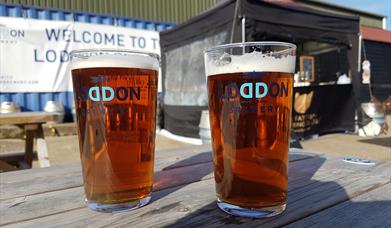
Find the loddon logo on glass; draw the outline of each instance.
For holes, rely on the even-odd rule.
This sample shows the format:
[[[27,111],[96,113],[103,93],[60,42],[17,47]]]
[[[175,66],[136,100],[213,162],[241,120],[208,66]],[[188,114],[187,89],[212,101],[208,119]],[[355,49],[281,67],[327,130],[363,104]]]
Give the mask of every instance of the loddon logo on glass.
[[[88,93],[88,98],[93,101],[110,101],[114,99],[116,99],[119,101],[134,100],[132,99],[140,100],[140,94],[141,90],[140,87],[135,87],[131,86],[127,87],[119,86],[120,87],[100,86],[94,86],[89,88]],[[90,78],[93,83],[107,82],[107,78],[103,76],[94,76]]]
[[[224,87],[222,83],[218,84],[218,94],[221,99],[234,98],[240,97],[248,99],[257,98],[264,98],[269,94],[270,97],[284,96],[284,97],[288,96],[289,83],[281,81],[279,82],[273,81],[267,83],[265,82],[247,82],[240,85],[234,82],[229,84]],[[255,72],[246,73],[245,79],[253,79],[262,77],[262,74]]]

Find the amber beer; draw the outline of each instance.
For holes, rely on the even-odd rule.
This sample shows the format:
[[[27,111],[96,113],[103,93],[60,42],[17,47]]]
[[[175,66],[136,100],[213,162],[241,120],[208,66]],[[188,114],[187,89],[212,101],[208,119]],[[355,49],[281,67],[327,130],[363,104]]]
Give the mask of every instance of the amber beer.
[[[157,80],[159,63],[155,54],[112,51],[80,51],[72,53],[72,76],[77,117],[79,141],[87,206],[94,210],[103,211],[115,211],[136,208],[144,205],[149,202],[152,189],[155,140],[155,116],[157,96]]]
[[[274,46],[267,43],[237,44],[233,44],[215,48],[206,52],[206,66],[209,102],[209,108],[213,150],[214,154],[214,169],[218,206],[224,211],[234,215],[248,217],[269,217],[280,213],[285,209],[288,180],[287,179],[288,155],[290,136],[290,125],[292,90],[293,84],[294,56],[290,50],[295,47],[289,44],[283,45],[277,51],[284,51],[285,46],[288,51],[283,57],[275,58],[257,51],[245,52],[250,45],[263,46]],[[223,48],[224,56],[235,51],[226,51],[227,47],[232,48],[240,47],[239,55],[229,58],[231,62],[219,63],[224,60],[218,54]],[[289,67],[279,64],[289,64]]]

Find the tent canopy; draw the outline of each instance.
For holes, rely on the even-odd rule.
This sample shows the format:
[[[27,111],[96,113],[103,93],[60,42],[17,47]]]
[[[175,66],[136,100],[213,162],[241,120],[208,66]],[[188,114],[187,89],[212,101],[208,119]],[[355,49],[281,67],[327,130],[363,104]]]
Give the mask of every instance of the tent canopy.
[[[192,137],[198,137],[198,127],[201,110],[207,109],[207,96],[203,57],[203,50],[210,47],[231,42],[274,40],[290,42],[298,45],[307,42],[318,42],[319,45],[301,45],[298,49],[311,46],[318,47],[332,45],[339,50],[345,50],[346,62],[352,70],[352,75],[357,74],[358,70],[357,62],[358,48],[359,18],[355,17],[328,14],[304,7],[293,1],[281,1],[274,3],[268,1],[252,0],[228,0],[221,2],[207,11],[172,29],[161,32],[160,41],[162,52],[162,62],[164,118],[164,128],[176,134]],[[358,79],[352,83],[358,83]]]
[[[214,7],[180,25],[172,29],[161,32],[161,46],[168,49],[177,47],[183,43],[187,43],[200,37],[220,27],[233,22],[236,3],[238,6],[238,18],[246,18],[247,21],[246,26],[251,31],[246,30],[247,35],[251,35],[262,32],[279,36],[284,36],[293,40],[301,38],[311,40],[326,40],[330,42],[341,42],[341,37],[345,34],[358,34],[359,30],[359,17],[345,16],[332,14],[328,14],[304,7],[298,4],[293,5],[289,4],[274,3],[258,0],[239,0],[237,4],[235,0],[226,0],[221,2]],[[345,44],[350,45],[346,41]]]

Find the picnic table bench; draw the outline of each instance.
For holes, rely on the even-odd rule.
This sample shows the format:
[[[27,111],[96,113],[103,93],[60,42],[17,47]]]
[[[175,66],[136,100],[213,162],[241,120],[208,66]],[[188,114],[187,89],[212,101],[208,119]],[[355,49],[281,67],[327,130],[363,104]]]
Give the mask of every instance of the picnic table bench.
[[[391,227],[391,185],[390,181],[391,167],[390,162],[378,162],[374,165],[362,165],[347,163],[340,157],[310,153],[295,149],[289,152],[289,186],[286,211],[279,216],[266,219],[250,219],[231,216],[217,209],[213,175],[212,155],[209,146],[194,146],[192,147],[161,151],[156,151],[154,190],[151,203],[139,209],[120,213],[103,213],[93,211],[85,207],[81,167],[79,163],[52,167],[18,171],[0,174],[1,185],[0,204],[0,226],[11,227],[149,227],[274,227],[278,226],[297,227],[319,226],[324,227]]]
[[[22,169],[30,168],[32,167],[33,153],[34,138],[38,139],[37,140],[37,151],[38,159],[40,167],[47,167],[51,165],[48,159],[47,145],[44,136],[42,125],[47,122],[56,120],[56,114],[44,112],[18,112],[16,113],[0,114],[0,125],[20,125],[24,127],[26,139],[25,140],[25,152],[10,152],[0,154],[0,162],[2,162],[4,167],[7,165],[3,163],[9,163],[17,166]]]

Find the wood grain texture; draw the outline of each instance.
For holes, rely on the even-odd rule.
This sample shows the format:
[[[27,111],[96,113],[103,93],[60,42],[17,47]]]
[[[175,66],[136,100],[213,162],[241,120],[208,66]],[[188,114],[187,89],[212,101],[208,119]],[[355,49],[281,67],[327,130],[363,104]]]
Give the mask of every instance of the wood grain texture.
[[[55,121],[57,115],[53,114],[44,112],[18,112],[20,113],[16,113],[2,114],[0,116],[0,124],[25,124],[40,123],[44,123],[50,121]]]
[[[47,168],[24,170],[6,173],[0,173],[0,183],[1,189],[0,200],[26,196],[47,192],[82,186],[83,182],[82,180],[81,165],[78,163],[69,164]],[[189,165],[192,164],[199,164],[211,161],[210,151],[208,151],[209,147],[199,146],[201,147],[191,147],[184,150],[164,150],[155,152],[155,172],[164,169],[174,168],[175,167],[182,162],[184,162]]]
[[[33,179],[37,177],[49,177],[55,175],[62,175],[66,173],[72,172],[73,170],[78,169],[77,172],[81,171],[80,163],[72,163],[68,164],[64,164],[48,168],[37,169],[27,170],[22,170],[15,172],[11,172],[4,174],[0,174],[3,182],[1,183],[7,184],[27,180]],[[166,150],[156,151],[155,154],[156,165],[174,164],[179,161],[186,159],[204,152],[210,152],[209,146],[189,146],[191,147],[172,150]],[[205,160],[200,160],[192,159],[192,162],[195,163],[199,162],[200,163],[205,162]],[[207,161],[211,161],[208,158]]]
[[[40,167],[50,167],[50,163],[48,153],[47,145],[46,141],[44,137],[43,128],[42,130],[42,125],[39,125],[36,134],[37,142],[36,140],[37,146],[37,151],[38,159]]]
[[[28,167],[29,168],[33,167],[32,166],[33,156],[33,150],[34,138],[37,130],[39,126],[39,124],[31,124],[29,125],[25,125],[25,137],[26,135],[25,144],[25,153],[24,160]]]
[[[1,220],[0,224],[7,224],[52,214],[84,207],[82,187],[73,187],[71,188],[65,188],[33,194],[23,196],[1,201],[0,210],[6,212]],[[178,162],[169,155],[172,154],[172,151],[164,151],[159,154],[165,156],[160,159],[163,165],[157,165],[158,170],[155,174],[155,178],[154,191],[160,191],[167,188],[173,188],[199,181],[213,178],[213,166],[211,160],[211,156],[205,156],[211,152],[198,152],[204,150],[202,147],[197,149],[193,148],[188,153],[195,153],[197,154],[184,159]],[[43,181],[50,177],[56,177],[61,173],[62,177],[58,180],[68,185],[74,177],[75,173],[69,171],[79,171],[80,167],[73,165],[66,173],[62,173],[62,169],[54,168],[48,168],[54,176],[43,175],[36,177],[34,182],[29,185],[29,189],[35,191],[42,186],[47,186]],[[309,155],[303,154],[293,154],[289,157],[292,161],[312,158],[312,154]],[[49,206],[40,207],[42,199],[57,203]],[[25,184],[25,182],[11,182],[11,185],[15,187],[15,184]],[[75,200],[68,201],[69,198],[79,200]],[[155,200],[159,195],[154,196]],[[35,209],[30,209],[36,205]],[[187,164],[185,167],[183,164]]]
[[[85,208],[83,187],[76,187],[55,191],[4,200],[1,201],[0,207],[0,211],[5,212],[0,214],[0,225],[14,222],[48,215],[79,208]],[[211,179],[212,177],[213,166],[211,162],[199,164],[161,171],[155,173],[154,191],[160,191],[168,188],[172,188],[207,179]],[[155,200],[162,195],[154,195]]]
[[[286,227],[292,228],[297,227],[320,227],[318,226],[327,227],[391,227],[391,185],[390,183],[371,191],[332,207],[288,225]]]
[[[47,168],[28,170],[24,170],[6,173],[0,173],[0,183],[1,189],[0,200],[20,197],[53,191],[82,186],[82,178],[81,167],[79,163],[74,163]],[[210,146],[193,146],[186,148],[171,150],[163,150],[155,152],[155,172],[162,170],[166,170],[186,166],[205,163],[212,161],[212,155],[210,151]],[[317,155],[296,150],[289,155],[289,160],[292,161],[300,160],[310,158]]]
[[[77,187],[75,188],[60,189],[56,191],[50,191],[45,193],[37,194],[4,200],[1,201],[0,207],[0,211],[5,211],[4,216],[1,220],[0,225],[47,215],[64,211],[66,211],[84,207],[83,198],[83,187]],[[155,173],[154,191],[160,191],[167,188],[173,188],[199,181],[213,178],[213,165],[210,161],[205,163],[201,163],[169,169],[164,169]],[[40,203],[44,200],[57,203],[50,206]],[[157,199],[163,195],[157,194],[153,199]],[[69,201],[68,199],[78,199],[74,200]]]
[[[218,210],[216,206],[214,188],[214,182],[207,169],[212,166],[210,162],[191,165],[161,171],[157,179],[157,190],[153,195],[153,201],[149,205],[137,210],[115,214],[109,214],[93,212],[83,206],[80,197],[82,197],[82,188],[66,189],[55,192],[50,192],[34,195],[24,202],[21,198],[8,200],[4,210],[9,210],[3,219],[7,219],[9,227],[29,227],[33,226],[46,227],[60,226],[73,227],[81,227],[85,226],[96,227],[106,226],[145,227],[160,227],[164,226],[181,227],[185,226],[192,227],[214,227],[229,226],[257,227],[261,225],[276,226],[286,225],[353,198],[389,183],[389,177],[384,172],[390,163],[380,163],[374,166],[361,166],[345,163],[339,158],[312,157],[308,159],[297,160],[289,165],[289,181],[288,208],[284,214],[275,218],[259,220],[247,219],[232,217]],[[47,199],[48,206],[38,206],[43,199]],[[159,183],[160,178],[169,178]],[[177,175],[184,175],[177,179]],[[20,216],[26,214],[24,218]]]

